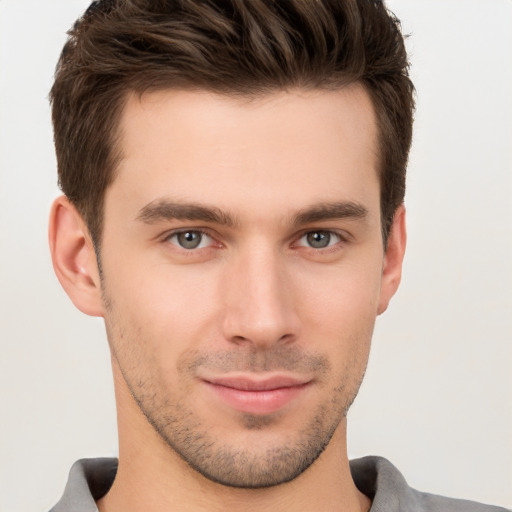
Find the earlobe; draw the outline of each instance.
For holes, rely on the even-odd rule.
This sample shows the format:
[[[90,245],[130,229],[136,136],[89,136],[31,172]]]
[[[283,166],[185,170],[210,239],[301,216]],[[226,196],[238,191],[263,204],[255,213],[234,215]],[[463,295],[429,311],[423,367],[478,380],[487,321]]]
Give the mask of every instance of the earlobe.
[[[52,205],[49,226],[49,242],[53,266],[56,274],[62,286],[76,307],[83,312],[92,316],[103,316],[103,309],[100,279],[95,251],[87,228],[81,216],[76,209],[65,196],[59,196]]]
[[[383,313],[387,308],[391,299],[397,290],[400,283],[402,271],[402,267],[406,244],[406,235],[405,208],[403,204],[396,210],[388,240],[383,266],[380,297],[378,311],[379,315]]]

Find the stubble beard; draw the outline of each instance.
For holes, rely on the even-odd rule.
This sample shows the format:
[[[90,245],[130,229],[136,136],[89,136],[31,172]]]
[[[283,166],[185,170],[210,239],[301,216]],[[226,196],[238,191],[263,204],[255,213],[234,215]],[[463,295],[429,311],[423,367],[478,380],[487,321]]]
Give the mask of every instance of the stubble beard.
[[[317,460],[328,445],[337,428],[345,417],[357,393],[362,378],[362,374],[357,385],[349,388],[345,382],[331,391],[331,400],[317,405],[315,413],[312,418],[298,433],[293,432],[290,440],[283,443],[254,451],[249,447],[240,446],[216,439],[194,413],[186,407],[182,400],[170,405],[165,390],[146,385],[135,388],[130,384],[130,380],[124,377],[133,398],[148,421],[168,447],[197,472],[211,481],[230,487],[250,489],[258,489],[280,485],[295,479],[305,471]],[[271,416],[265,416],[242,414],[239,422],[246,431],[263,431],[279,421]]]
[[[310,467],[318,458],[326,448],[349,407],[340,408],[335,418],[327,406],[318,406],[315,416],[296,436],[296,441],[268,448],[255,454],[251,449],[219,442],[208,431],[191,413],[183,410],[178,405],[171,415],[160,411],[152,403],[147,403],[132,392],[133,396],[146,418],[166,444],[192,468],[211,481],[230,487],[250,489],[256,489],[280,485],[295,479]],[[273,421],[267,417],[244,414],[240,420],[245,430],[265,430]]]
[[[363,378],[366,366],[365,356],[348,361],[337,382],[323,403],[318,403],[310,420],[297,432],[292,432],[290,438],[278,445],[272,444],[268,448],[256,450],[216,439],[196,414],[187,407],[184,398],[173,401],[167,386],[155,379],[154,372],[141,370],[140,362],[144,360],[137,352],[144,343],[128,338],[113,319],[114,315],[105,318],[110,346],[129,391],[143,414],[165,444],[192,468],[211,481],[233,488],[257,489],[280,485],[295,479],[310,467],[325,450],[356,396]],[[306,356],[296,350],[282,350],[249,356],[231,353],[223,353],[219,356],[224,366],[230,361],[228,365],[240,370],[260,371],[274,369],[295,369],[301,365],[320,368],[319,373],[329,373],[330,367],[329,361],[324,356]],[[264,431],[280,420],[271,415],[264,416],[247,414],[240,414],[240,424],[245,431]],[[192,371],[209,358],[203,354],[187,365],[188,371]],[[354,367],[361,369],[354,373]],[[109,301],[109,310],[113,305]]]

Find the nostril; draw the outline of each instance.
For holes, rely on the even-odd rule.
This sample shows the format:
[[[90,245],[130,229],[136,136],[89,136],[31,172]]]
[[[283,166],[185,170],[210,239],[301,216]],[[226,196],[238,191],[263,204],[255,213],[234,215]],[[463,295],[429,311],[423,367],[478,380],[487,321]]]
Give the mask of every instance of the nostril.
[[[250,343],[250,341],[249,339],[242,336],[237,335],[232,337],[231,336],[231,341],[235,343],[235,344],[239,344]]]
[[[290,333],[291,334],[285,334],[279,338],[278,342],[282,344],[285,344],[293,342],[296,338],[296,336],[295,335]]]

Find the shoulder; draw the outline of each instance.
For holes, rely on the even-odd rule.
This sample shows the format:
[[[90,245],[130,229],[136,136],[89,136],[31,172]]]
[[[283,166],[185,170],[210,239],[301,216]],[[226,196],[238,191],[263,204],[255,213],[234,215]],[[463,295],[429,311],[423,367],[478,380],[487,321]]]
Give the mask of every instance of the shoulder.
[[[50,512],[98,512],[95,501],[106,494],[112,484],[116,474],[118,465],[118,460],[114,458],[97,458],[95,459],[81,459],[74,463],[70,470],[68,480],[62,497],[58,503],[52,508]]]
[[[383,457],[365,457],[351,461],[350,465],[353,479],[358,489],[373,500],[370,512],[508,512],[503,508],[464,500],[454,499],[418,491],[410,487],[403,476],[396,467]]]

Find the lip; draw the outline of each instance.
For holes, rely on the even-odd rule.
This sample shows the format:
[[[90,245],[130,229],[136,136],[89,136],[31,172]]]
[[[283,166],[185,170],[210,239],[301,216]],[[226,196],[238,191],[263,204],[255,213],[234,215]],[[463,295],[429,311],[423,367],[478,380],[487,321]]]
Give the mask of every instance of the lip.
[[[241,412],[258,415],[270,414],[279,411],[302,394],[310,384],[310,380],[281,375],[265,376],[232,375],[213,378],[202,379],[206,386],[221,400],[229,406]]]

